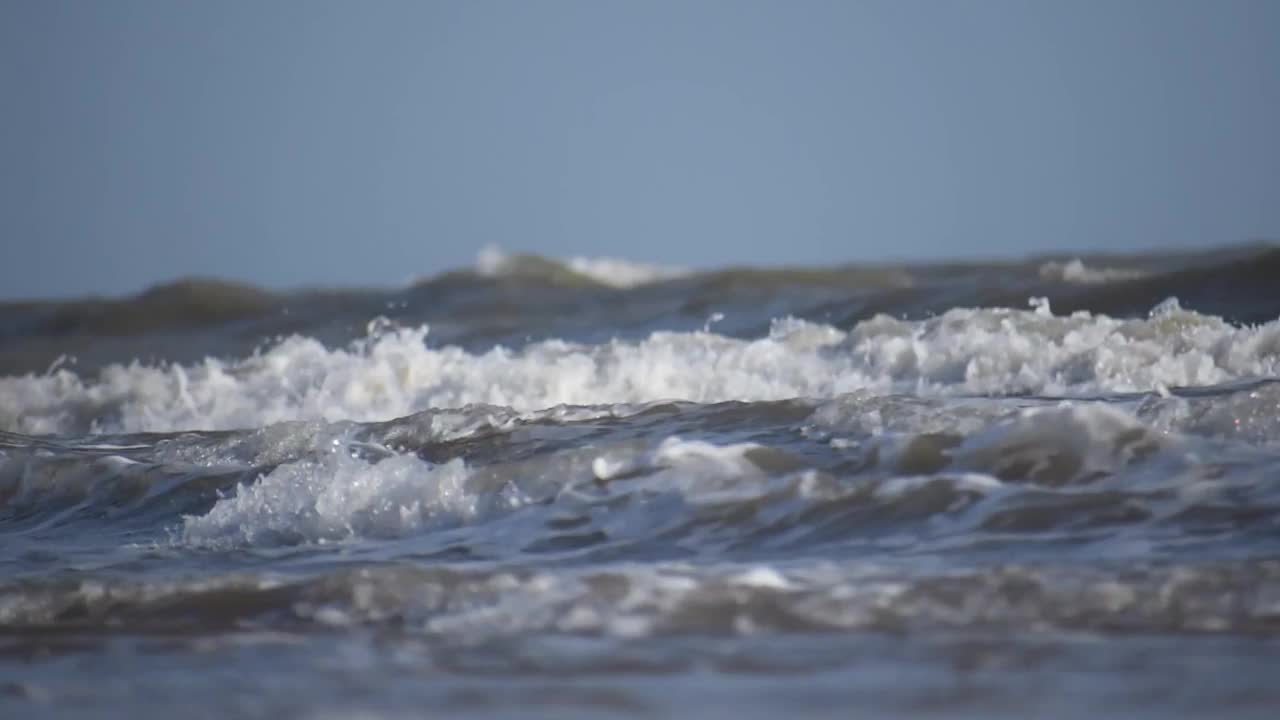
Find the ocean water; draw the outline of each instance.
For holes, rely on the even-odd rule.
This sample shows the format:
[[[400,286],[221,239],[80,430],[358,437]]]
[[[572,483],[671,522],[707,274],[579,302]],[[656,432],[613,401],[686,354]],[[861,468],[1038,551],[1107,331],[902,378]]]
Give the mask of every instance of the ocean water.
[[[0,304],[0,715],[7,717],[893,717],[1275,717],[1280,698],[1280,288],[1280,249],[1253,245],[1201,252],[944,264],[696,270],[590,258],[559,260],[484,250],[474,266],[397,288],[279,293],[208,279],[181,280],[132,297]]]

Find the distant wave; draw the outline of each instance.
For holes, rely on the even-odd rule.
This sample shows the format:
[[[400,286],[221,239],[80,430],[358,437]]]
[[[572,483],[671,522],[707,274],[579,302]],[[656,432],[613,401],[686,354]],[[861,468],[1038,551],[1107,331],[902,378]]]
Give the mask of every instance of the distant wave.
[[[638,340],[657,330],[693,331],[716,317],[715,331],[742,340],[768,333],[771,320],[792,317],[849,331],[880,314],[921,321],[960,308],[1025,308],[1028,298],[1045,297],[1057,313],[1087,312],[1118,319],[1139,318],[1171,297],[1184,309],[1237,324],[1265,323],[1280,317],[1280,293],[1274,292],[1274,278],[1280,276],[1280,249],[1257,245],[1193,253],[1034,259],[1026,261],[776,268],[731,267],[699,271],[603,258],[559,260],[489,248],[481,253],[474,268],[438,274],[407,287],[276,292],[224,280],[191,278],[156,286],[127,298],[0,303],[0,375],[44,372],[52,367],[73,365],[85,374],[125,361],[197,363],[210,356],[231,361],[293,335],[313,338],[332,351],[360,338],[370,319],[384,315],[405,326],[431,325],[433,340],[473,350],[499,344],[512,347],[554,338],[594,343],[614,337]]]
[[[1039,267],[1039,274],[1042,279],[1084,284],[1095,284],[1127,280],[1143,277],[1149,273],[1140,270],[1117,268],[1098,268],[1087,266],[1079,257],[1064,262],[1058,261],[1050,261],[1043,264]]]
[[[584,345],[557,339],[532,344],[517,352],[500,346],[475,354],[454,346],[428,347],[428,327],[375,326],[369,335],[337,350],[304,335],[287,338],[262,352],[238,361],[209,358],[191,365],[110,364],[94,379],[63,368],[42,376],[0,377],[0,429],[42,433],[244,428],[291,420],[322,419],[384,420],[424,410],[488,403],[530,412],[554,406],[686,400],[701,402],[826,397],[861,390],[937,395],[1030,393],[1075,396],[1218,384],[1280,374],[1280,321],[1246,329],[1166,303],[1148,318],[1126,320],[1086,314],[1054,315],[1043,301],[1033,310],[955,309],[925,321],[903,321],[882,314],[846,330],[790,318],[777,321],[767,336],[746,341],[706,332],[656,332],[638,341]]]
[[[575,257],[563,262],[526,254],[510,254],[495,246],[487,246],[480,251],[476,263],[476,270],[481,276],[492,277],[510,275],[533,276],[541,275],[550,279],[568,277],[568,273],[572,273],[584,279],[615,288],[630,288],[650,283],[686,276],[692,272],[686,269],[613,258],[595,258]]]
[[[278,294],[243,283],[217,279],[193,277],[154,286],[132,297],[113,299],[94,298],[66,301],[43,301],[0,304],[1,337],[6,334],[65,336],[78,334],[127,335],[163,329],[214,325],[260,315],[279,305],[282,299]]]

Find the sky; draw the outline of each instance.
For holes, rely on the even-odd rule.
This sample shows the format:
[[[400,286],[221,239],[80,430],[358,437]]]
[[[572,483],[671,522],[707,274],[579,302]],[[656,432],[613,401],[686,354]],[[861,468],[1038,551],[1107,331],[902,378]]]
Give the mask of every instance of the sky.
[[[1042,252],[1204,247],[1280,236],[1280,1],[1144,0],[859,0],[407,1],[0,0],[0,298],[129,293],[185,275],[217,276],[278,288],[309,286],[393,286],[442,270],[471,265],[486,244],[555,257],[602,256],[697,267],[1028,255]]]

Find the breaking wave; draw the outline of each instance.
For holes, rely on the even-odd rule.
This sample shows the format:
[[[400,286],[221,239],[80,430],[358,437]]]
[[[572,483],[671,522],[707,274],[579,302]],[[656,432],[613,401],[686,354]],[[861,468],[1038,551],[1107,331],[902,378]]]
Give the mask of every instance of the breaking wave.
[[[0,429],[31,434],[234,429],[307,419],[381,421],[426,410],[484,403],[529,412],[560,405],[599,405],[677,400],[700,402],[775,400],[802,397],[828,397],[863,390],[884,394],[909,392],[929,396],[1034,394],[1060,396],[1084,396],[1215,385],[1276,375],[1280,364],[1280,322],[1243,328],[1166,303],[1142,319],[1118,319],[1086,313],[1054,315],[1043,301],[1032,310],[954,309],[934,318],[912,322],[879,315],[844,332],[828,325],[789,319],[775,322],[769,335],[750,341],[706,332],[656,332],[637,342],[613,341],[593,346],[552,339],[516,350],[499,347],[476,354],[452,346],[431,347],[428,327],[404,328],[376,323],[370,335],[336,350],[305,336],[293,336],[244,360],[207,359],[194,365],[109,365],[94,379],[64,368],[45,375],[0,378]]]

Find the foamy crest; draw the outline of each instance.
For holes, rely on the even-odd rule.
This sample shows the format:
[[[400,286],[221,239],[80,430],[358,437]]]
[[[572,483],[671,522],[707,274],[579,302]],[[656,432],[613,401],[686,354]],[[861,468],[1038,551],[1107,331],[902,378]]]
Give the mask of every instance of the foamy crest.
[[[587,276],[603,284],[621,288],[628,288],[650,283],[682,277],[690,273],[687,269],[613,258],[593,258],[573,257],[568,262],[568,266],[574,271]]]
[[[485,245],[477,254],[475,269],[477,273],[483,276],[492,277],[502,274],[509,260],[508,254],[496,245]]]
[[[411,455],[396,455],[370,463],[352,456],[342,448],[337,447],[323,459],[286,463],[221,500],[205,515],[185,517],[182,529],[183,541],[195,544],[281,544],[340,540],[353,537],[395,537],[431,528],[445,527],[475,518],[487,504],[520,504],[515,494],[486,495],[467,488],[468,472],[460,459],[436,466]]]
[[[1046,262],[1039,267],[1039,273],[1040,277],[1047,280],[1077,284],[1099,284],[1139,278],[1147,274],[1139,270],[1116,268],[1091,268],[1077,257],[1066,262],[1054,261]]]
[[[677,490],[686,496],[706,498],[713,497],[726,490],[739,490],[750,484],[762,481],[765,475],[761,467],[750,459],[751,452],[764,452],[764,447],[751,443],[744,443],[722,446],[700,441],[669,437],[653,448],[641,453],[629,451],[618,454],[601,454],[593,461],[591,471],[596,480],[606,482],[639,474],[646,475],[649,488],[664,487]]]
[[[888,388],[931,394],[1039,394],[1062,395],[1147,391],[1176,386],[1208,386],[1241,379],[1275,375],[1280,364],[1280,323],[1274,322],[1255,328],[1238,328],[1218,318],[1180,309],[1175,300],[1163,303],[1146,319],[1116,319],[1080,311],[1069,316],[1054,316],[1044,300],[1037,300],[1033,311],[994,309],[956,309],[924,322],[901,321],[882,315],[857,325],[843,344],[851,349],[860,369]]]
[[[1127,526],[1140,536],[1152,522],[1212,527],[1220,513],[1240,513],[1236,523],[1272,523],[1278,494],[1275,451],[1217,438],[1171,432],[1104,402],[1064,401],[1023,409],[1018,402],[991,401],[980,411],[908,398],[899,410],[890,398],[853,395],[819,404],[802,429],[811,441],[833,436],[826,449],[809,442],[796,447],[654,435],[637,437],[624,421],[615,433],[595,434],[592,442],[548,453],[526,454],[543,439],[520,430],[494,444],[513,449],[513,456],[495,463],[485,448],[472,445],[468,458],[435,464],[391,449],[403,423],[366,427],[295,422],[245,434],[240,447],[192,447],[169,465],[106,455],[84,462],[53,459],[29,447],[0,458],[0,492],[21,515],[46,506],[61,524],[71,504],[82,522],[95,522],[103,509],[116,518],[163,512],[182,513],[179,541],[200,546],[263,546],[414,536],[417,551],[487,557],[645,547],[663,551],[691,537],[704,549],[817,541],[869,546],[905,532],[916,547],[942,546],[989,531],[1031,533],[1069,527]],[[839,532],[814,531],[813,517]],[[1129,550],[1107,546],[1113,557]]]
[[[615,258],[598,258],[574,257],[562,262],[563,266],[575,273],[605,285],[618,288],[628,288],[685,276],[691,272],[687,269]],[[494,245],[483,247],[478,254],[475,267],[479,274],[491,277],[507,274],[517,270],[520,266],[522,256],[514,256]],[[554,265],[559,261],[545,260],[546,265]]]
[[[1218,384],[1242,379],[1274,376],[1280,366],[1280,322],[1240,329],[1217,318],[1183,310],[1174,303],[1163,305],[1151,318],[1123,320],[1083,313],[1055,317],[1044,303],[1031,310],[957,309],[924,321],[906,321],[880,315],[846,331],[798,320],[778,321],[769,336],[745,341],[705,332],[657,332],[640,341],[585,345],[550,339],[516,350],[499,347],[478,355],[456,347],[428,348],[426,327],[382,330],[345,348],[328,349],[315,339],[294,336],[250,358],[230,363],[212,358],[191,366],[112,365],[90,380],[63,368],[49,375],[0,378],[0,428],[29,433],[245,428],[292,420],[384,420],[426,410],[482,403],[528,412],[560,405],[640,403],[677,399],[701,402],[768,400],[801,397],[826,398],[855,391],[932,395],[1032,393],[1069,396]]]
[[[723,446],[671,437],[649,448],[624,446],[597,453],[593,463],[579,463],[573,453],[553,458],[547,466],[537,459],[473,471],[457,459],[437,466],[410,454],[394,454],[384,448],[372,454],[381,456],[370,462],[366,448],[335,437],[325,452],[283,464],[222,498],[205,515],[184,517],[181,541],[193,544],[272,545],[344,540],[350,538],[390,538],[461,525],[529,504],[559,499],[567,510],[581,500],[589,506],[593,500],[577,488],[639,477],[647,494],[666,493],[690,503],[720,502],[764,492],[768,485],[766,472],[749,457],[763,448],[752,443]],[[651,531],[663,515],[641,503],[609,513],[605,526],[611,535],[641,537]],[[513,520],[500,531],[505,545],[519,547],[543,541],[548,530],[540,515],[529,521]],[[304,429],[298,429],[301,437],[313,436]]]

